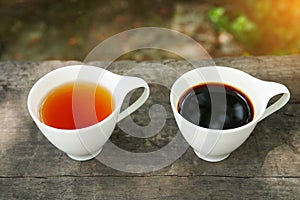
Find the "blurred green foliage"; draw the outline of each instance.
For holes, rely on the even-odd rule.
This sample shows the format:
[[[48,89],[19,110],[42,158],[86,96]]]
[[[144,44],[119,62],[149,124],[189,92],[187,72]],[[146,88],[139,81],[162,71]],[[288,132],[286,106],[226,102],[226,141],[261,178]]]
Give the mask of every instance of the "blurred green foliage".
[[[231,33],[240,41],[245,45],[249,46],[249,45],[253,44],[256,27],[256,26],[253,22],[248,19],[246,15],[240,15],[235,18],[231,19],[226,15],[225,10],[224,8],[220,7],[214,7],[209,11],[208,16],[209,20],[213,23],[218,31],[226,31]]]
[[[243,43],[247,50],[253,55],[272,54],[280,55],[298,53],[300,49],[300,28],[299,24],[300,18],[300,0],[252,0],[246,0],[242,1],[236,0],[232,0],[230,4],[226,3],[218,7],[213,7],[209,12],[208,17],[215,26],[218,31],[227,31],[234,35],[236,39]]]

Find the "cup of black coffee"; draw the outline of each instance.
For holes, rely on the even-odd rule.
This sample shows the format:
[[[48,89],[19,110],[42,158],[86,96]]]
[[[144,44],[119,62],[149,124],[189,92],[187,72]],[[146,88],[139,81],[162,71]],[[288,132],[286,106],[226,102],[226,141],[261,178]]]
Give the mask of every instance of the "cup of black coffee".
[[[284,85],[273,82],[262,81],[246,73],[239,70],[227,67],[215,66],[205,67],[195,69],[184,74],[176,80],[171,89],[170,98],[172,109],[178,126],[184,137],[194,150],[197,156],[207,161],[213,162],[217,162],[225,159],[247,139],[255,127],[257,123],[282,107],[287,103],[290,97],[290,93]],[[268,105],[269,100],[276,95],[283,95],[276,102],[269,106]]]

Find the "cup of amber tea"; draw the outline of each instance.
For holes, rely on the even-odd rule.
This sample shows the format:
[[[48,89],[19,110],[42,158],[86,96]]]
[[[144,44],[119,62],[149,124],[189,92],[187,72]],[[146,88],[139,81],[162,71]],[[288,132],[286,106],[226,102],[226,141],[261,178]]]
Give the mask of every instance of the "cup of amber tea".
[[[209,67],[204,67],[195,69],[184,74],[176,80],[171,89],[170,98],[171,105],[175,118],[177,124],[182,134],[186,140],[191,146],[198,157],[207,161],[213,162],[217,162],[225,159],[247,139],[259,121],[260,121],[285,105],[288,101],[290,97],[289,91],[283,84],[260,80],[242,71],[233,68],[218,66],[213,66]],[[278,95],[282,96],[274,102],[269,104],[270,99]]]
[[[83,161],[91,159],[98,155],[101,151],[103,146],[111,135],[117,122],[129,115],[141,106],[147,99],[149,95],[149,88],[147,84],[144,80],[137,77],[122,76],[98,67],[86,65],[74,65],[57,69],[47,74],[41,78],[34,84],[29,93],[27,104],[30,115],[40,130],[51,143],[70,157],[75,160]],[[127,108],[122,111],[120,109],[125,96],[131,91],[138,88],[144,88],[142,95],[132,104]]]

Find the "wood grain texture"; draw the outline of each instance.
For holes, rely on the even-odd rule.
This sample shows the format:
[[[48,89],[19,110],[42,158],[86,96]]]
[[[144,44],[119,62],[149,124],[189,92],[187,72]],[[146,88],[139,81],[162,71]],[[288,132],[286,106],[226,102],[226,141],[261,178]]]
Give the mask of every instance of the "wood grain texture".
[[[222,199],[278,199],[293,200],[298,198],[300,194],[299,187],[300,182],[298,178],[253,178],[211,177],[194,176],[190,177],[164,176],[153,176],[149,177],[70,177],[24,178],[2,179],[0,183],[1,188],[0,199],[14,198],[25,199],[101,199],[105,200],[118,199],[122,200],[129,199],[135,200],[146,199],[152,199],[156,200],[165,199]]]
[[[300,55],[279,57],[255,57],[223,58],[214,60],[217,65],[228,66],[240,69],[259,78],[283,83],[290,89],[292,96],[291,100],[284,108],[262,121],[243,145],[231,154],[229,158],[219,163],[209,163],[197,158],[190,147],[180,158],[170,165],[160,170],[148,173],[132,174],[118,171],[106,166],[96,159],[85,162],[79,162],[71,160],[63,153],[50,144],[37,128],[28,113],[26,105],[27,96],[30,88],[40,77],[52,70],[63,66],[81,63],[77,61],[14,62],[0,62],[0,132],[1,136],[0,145],[0,199],[15,198],[19,199],[30,198],[42,199],[46,198],[127,199],[205,199],[209,198],[220,199],[227,198],[240,199],[246,198],[255,199],[297,199],[300,195],[300,68]],[[134,152],[145,152],[154,151],[162,147],[172,140],[178,129],[174,120],[169,103],[169,89],[174,81],[183,73],[194,68],[191,64],[184,61],[167,60],[136,63],[132,61],[118,61],[107,67],[105,62],[88,63],[101,67],[105,67],[109,70],[119,74],[132,75],[142,77],[150,84],[151,94],[148,100],[141,108],[130,116],[137,125],[144,126],[150,123],[149,108],[155,104],[159,104],[165,108],[165,126],[154,136],[144,139],[135,138],[125,133],[120,127],[116,127],[110,140],[121,148]],[[211,61],[199,61],[196,66],[206,66]]]

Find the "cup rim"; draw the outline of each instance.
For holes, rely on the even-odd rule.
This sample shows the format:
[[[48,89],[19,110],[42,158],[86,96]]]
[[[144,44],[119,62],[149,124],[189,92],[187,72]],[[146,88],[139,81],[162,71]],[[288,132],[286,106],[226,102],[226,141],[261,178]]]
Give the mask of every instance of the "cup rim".
[[[108,72],[117,76],[121,76],[102,68],[90,65],[81,64],[77,64],[75,65],[70,65],[61,67],[53,70],[45,74],[38,79],[33,85],[30,89],[27,96],[27,108],[31,117],[33,118],[33,120],[41,126],[54,131],[58,131],[63,134],[74,133],[74,131],[80,131],[90,129],[105,123],[110,120],[114,117],[115,119],[115,124],[117,121],[116,114],[120,106],[115,106],[113,107],[113,111],[104,119],[99,122],[96,123],[85,127],[72,129],[66,129],[56,128],[48,125],[41,121],[36,115],[33,111],[30,102],[32,98],[33,92],[43,80],[45,77],[53,75],[51,74],[57,73],[63,70],[66,70],[70,68],[88,67],[92,68],[96,68],[99,70],[103,70],[106,72]],[[115,104],[115,98],[112,94],[112,98]]]
[[[177,106],[180,99],[179,97],[177,102],[176,100],[176,105],[173,103],[175,99],[174,88],[179,81],[185,76],[190,73],[194,73],[199,70],[213,67],[219,69],[217,68],[228,70],[233,70],[237,72],[242,73],[245,75],[255,79],[260,80],[253,76],[241,70],[225,66],[206,66],[204,67],[196,68],[185,73],[180,76],[173,84],[170,91],[170,100],[171,106],[174,114],[174,118],[179,117],[186,123],[204,131],[219,132],[226,134],[226,133],[230,133],[244,129],[254,125],[259,121],[262,116],[264,112],[260,112],[248,123],[241,126],[229,129],[213,129],[202,127],[191,122],[184,118],[178,111],[178,110]],[[253,101],[252,102],[254,108],[254,112],[257,112],[255,108],[255,105]],[[181,96],[187,91],[183,91],[180,95]],[[192,84],[189,88],[193,87]],[[221,83],[223,82],[218,82]]]

